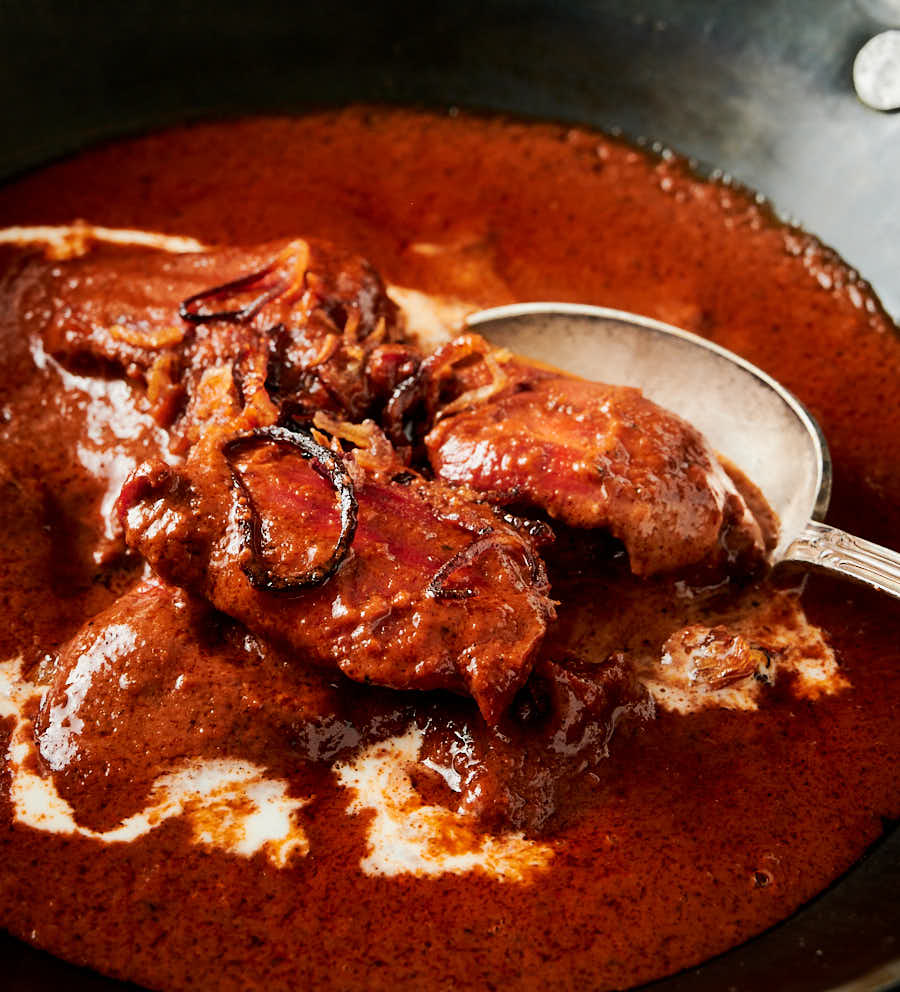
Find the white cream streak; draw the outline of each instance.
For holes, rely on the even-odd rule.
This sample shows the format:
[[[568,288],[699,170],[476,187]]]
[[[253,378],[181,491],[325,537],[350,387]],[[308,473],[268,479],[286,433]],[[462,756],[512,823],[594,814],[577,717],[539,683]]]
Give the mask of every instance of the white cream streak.
[[[155,781],[149,805],[109,831],[97,832],[77,824],[71,807],[58,793],[52,778],[39,775],[32,767],[35,750],[32,724],[24,712],[29,702],[39,696],[39,688],[21,678],[18,658],[0,664],[0,717],[13,717],[15,725],[6,757],[11,776],[10,794],[16,822],[42,831],[83,836],[109,844],[130,842],[151,832],[168,819],[183,816],[190,822],[194,843],[245,857],[262,853],[277,867],[284,867],[293,856],[305,856],[309,843],[296,815],[309,801],[289,796],[286,782],[266,777],[265,770],[249,762],[233,759],[191,760]]]
[[[103,242],[122,245],[135,245],[175,253],[206,251],[206,246],[194,238],[133,229],[109,228],[78,221],[69,225],[16,226],[0,229],[0,244],[45,244],[49,258],[61,260],[86,254],[93,242]]]
[[[494,836],[479,833],[467,818],[442,807],[425,804],[412,785],[408,769],[418,759],[423,733],[413,726],[405,734],[368,747],[354,759],[335,768],[339,782],[354,793],[347,810],[352,814],[373,809],[374,817],[368,829],[368,852],[359,864],[364,873],[375,876],[393,876],[408,874],[423,877],[480,870],[503,881],[521,881],[548,865],[554,853],[551,845],[526,839],[520,832]]]
[[[809,622],[796,596],[787,592],[774,594],[759,607],[737,621],[725,623],[729,631],[766,650],[771,656],[771,666],[765,677],[771,683],[790,671],[794,676],[793,692],[799,697],[813,699],[845,690],[851,687],[821,629]],[[716,688],[691,678],[690,672],[673,666],[671,657],[664,653],[660,659],[641,668],[640,677],[661,709],[684,714],[712,707],[737,710],[756,710],[768,686],[751,675],[721,688]]]

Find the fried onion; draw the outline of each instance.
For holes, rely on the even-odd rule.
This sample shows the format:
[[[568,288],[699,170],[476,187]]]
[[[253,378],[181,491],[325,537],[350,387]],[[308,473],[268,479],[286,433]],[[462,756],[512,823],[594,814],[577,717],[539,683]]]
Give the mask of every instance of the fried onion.
[[[314,441],[308,434],[280,427],[265,427],[228,440],[222,447],[238,494],[238,508],[242,537],[242,550],[249,550],[251,558],[242,564],[242,568],[253,588],[286,596],[297,595],[304,589],[322,585],[334,574],[349,552],[356,532],[358,505],[352,480],[339,455]],[[293,448],[312,463],[316,472],[334,486],[340,511],[341,527],[337,541],[327,561],[308,570],[286,576],[276,574],[262,559],[262,522],[253,502],[249,487],[231,462],[234,455],[254,445],[271,443]]]
[[[273,262],[258,271],[213,288],[202,291],[182,301],[179,308],[179,314],[183,320],[193,324],[204,324],[217,321],[233,323],[243,323],[251,320],[268,303],[279,297],[298,295],[304,287],[310,258],[309,246],[305,241],[295,240],[280,252]],[[206,302],[226,299],[239,293],[251,292],[261,288],[261,293],[241,308],[203,313],[199,308]]]

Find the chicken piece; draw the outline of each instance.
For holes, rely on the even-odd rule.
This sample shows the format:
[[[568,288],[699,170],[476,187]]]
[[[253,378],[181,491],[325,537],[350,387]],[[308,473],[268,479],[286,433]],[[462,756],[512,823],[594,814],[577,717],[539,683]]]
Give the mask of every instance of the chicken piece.
[[[75,803],[81,819],[106,829],[133,811],[156,778],[187,758],[234,756],[294,772],[301,761],[327,761],[360,741],[341,692],[323,672],[291,664],[201,601],[173,587],[153,582],[139,584],[86,624],[62,650],[35,721],[36,740],[42,760],[54,774],[61,793]]]
[[[329,775],[331,762],[358,747],[402,731],[411,718],[410,710],[385,697],[395,694],[358,686],[328,671],[297,664],[185,591],[153,581],[140,583],[89,622],[61,649],[35,719],[35,738],[42,764],[52,773],[57,789],[72,805],[81,824],[108,831],[142,807],[158,779],[198,759],[251,761],[277,776],[290,777],[293,789],[312,794]]]
[[[301,660],[338,668],[352,679],[402,689],[446,689],[473,695],[488,722],[495,722],[527,677],[553,611],[545,572],[533,541],[487,508],[439,483],[429,483],[401,469],[385,439],[369,424],[384,450],[380,467],[372,448],[344,455],[319,445],[311,436],[275,427],[227,439],[211,430],[193,450],[181,471],[160,463],[141,467],[124,486],[119,505],[128,544],[140,551],[160,576],[206,597],[213,605]]]
[[[683,420],[648,400],[637,389],[587,382],[492,350],[484,340],[470,334],[442,348],[422,364],[427,414],[434,425],[424,440],[431,465],[440,479],[481,492],[497,504],[540,509],[571,527],[605,529],[624,543],[634,574],[646,575],[679,569],[710,559],[723,559],[733,568],[754,568],[764,559],[765,545],[762,530],[730,478],[701,434]]]
[[[486,727],[474,714],[430,721],[420,760],[422,767],[415,777],[420,790],[431,792],[430,799],[472,816],[489,829],[508,828],[539,832],[545,828],[585,771],[598,768],[609,755],[609,747],[617,727],[626,722],[638,727],[654,716],[654,704],[624,655],[616,654],[602,664],[586,664],[570,659],[555,663],[543,657],[536,662],[532,675],[497,728]]]
[[[248,248],[222,248],[199,253],[175,254],[145,249],[98,246],[82,257],[57,262],[31,262],[22,275],[28,290],[20,295],[20,320],[25,332],[41,337],[45,350],[70,367],[110,370],[143,383],[156,418],[167,427],[188,406],[181,431],[192,444],[204,428],[204,377],[228,373],[242,402],[246,390],[264,388],[280,410],[305,414],[320,408],[361,420],[373,407],[384,402],[399,381],[412,373],[419,359],[415,352],[397,344],[403,333],[402,322],[377,273],[365,260],[320,241],[294,239]]]

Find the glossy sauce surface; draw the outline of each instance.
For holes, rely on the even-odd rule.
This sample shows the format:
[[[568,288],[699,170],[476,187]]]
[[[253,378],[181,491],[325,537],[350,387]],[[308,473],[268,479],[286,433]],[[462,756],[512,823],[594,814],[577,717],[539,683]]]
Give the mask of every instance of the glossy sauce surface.
[[[228,623],[199,621],[211,640],[198,652],[191,611],[166,598],[158,617],[160,664],[132,668],[123,642],[118,666],[93,676],[110,684],[77,753],[54,778],[84,831],[107,832],[143,808],[151,785],[174,753],[228,754],[273,770],[289,782],[308,849],[283,867],[259,852],[243,857],[190,843],[192,820],[176,816],[124,845],[16,824],[3,834],[1,920],[12,932],[73,960],[156,987],[287,987],[611,987],[634,984],[701,960],[781,919],[849,866],[900,808],[897,770],[900,614],[895,603],[845,584],[811,578],[801,598],[810,626],[797,614],[796,595],[770,587],[701,591],[665,578],[635,579],[604,544],[562,534],[549,557],[553,594],[561,603],[551,643],[598,661],[619,650],[648,665],[741,622],[772,644],[785,632],[815,657],[833,651],[841,664],[839,690],[822,694],[794,670],[755,690],[754,709],[713,705],[618,727],[608,757],[547,799],[553,820],[521,822],[533,861],[522,870],[366,875],[374,814],[357,792],[358,809],[325,765],[307,765],[296,754],[340,760],[418,727],[423,755],[448,768],[448,725],[470,756],[484,748],[469,703],[361,690],[308,678],[256,648]],[[0,225],[89,221],[185,234],[210,243],[252,243],[299,235],[324,237],[366,256],[388,281],[485,305],[528,299],[571,300],[635,310],[695,330],[748,357],[794,390],[821,422],[836,463],[832,523],[887,544],[900,545],[900,347],[893,328],[864,285],[815,241],[773,222],[765,209],[737,190],[697,181],[674,158],[657,160],[596,134],[551,126],[356,110],[295,120],[266,120],[202,126],[99,149],[0,190]],[[124,628],[159,593],[133,589],[140,566],[119,557],[101,514],[133,465],[162,446],[152,417],[132,408],[128,383],[58,370],[3,313],[3,415],[3,658],[22,655],[37,683],[59,675],[58,651],[92,616],[107,608]],[[513,747],[461,783],[463,805],[478,815],[477,788],[534,780],[534,754]],[[299,696],[312,714],[332,713],[317,735],[297,734]],[[413,782],[433,810],[449,804],[445,780]],[[159,706],[181,680],[190,701]],[[169,742],[141,757],[141,739]],[[76,667],[90,646],[68,649]],[[102,772],[114,785],[98,789],[91,780]],[[508,847],[496,863],[519,864]],[[0,816],[13,820],[4,795]]]

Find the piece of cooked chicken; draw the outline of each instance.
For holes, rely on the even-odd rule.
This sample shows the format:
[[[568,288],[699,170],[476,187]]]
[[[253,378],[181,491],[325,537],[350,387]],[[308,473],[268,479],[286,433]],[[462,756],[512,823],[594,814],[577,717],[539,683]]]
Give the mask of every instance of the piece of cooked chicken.
[[[633,573],[644,575],[676,570],[718,557],[732,570],[752,569],[764,559],[765,543],[759,524],[703,436],[684,420],[647,399],[638,389],[588,382],[495,350],[473,334],[441,348],[424,363],[422,375],[433,380],[423,386],[433,426],[425,438],[428,457],[438,478],[481,492],[495,504],[543,510],[551,517],[576,528],[603,528],[625,544]]]
[[[161,577],[206,597],[214,606],[302,661],[337,668],[353,679],[401,689],[447,689],[472,695],[488,722],[495,722],[527,678],[553,609],[546,576],[531,537],[499,518],[489,506],[472,501],[443,483],[424,481],[387,457],[383,471],[366,461],[365,452],[338,454],[305,435],[274,427],[228,439],[211,431],[193,448],[182,470],[159,463],[140,467],[124,487],[119,506],[128,544],[141,553]]]

